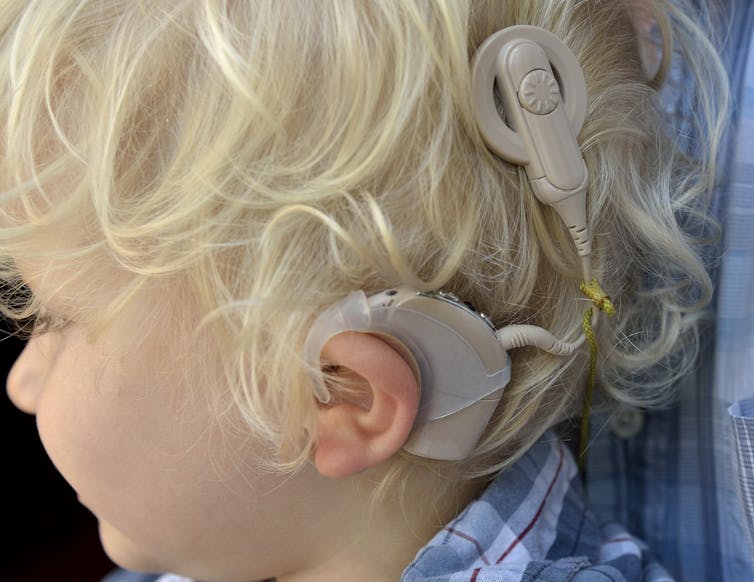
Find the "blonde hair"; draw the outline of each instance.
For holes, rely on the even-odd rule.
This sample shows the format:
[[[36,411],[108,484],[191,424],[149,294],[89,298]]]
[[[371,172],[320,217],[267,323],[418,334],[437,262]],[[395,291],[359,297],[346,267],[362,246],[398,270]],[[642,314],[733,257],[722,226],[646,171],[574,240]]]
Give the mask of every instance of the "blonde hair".
[[[400,284],[452,291],[490,315],[495,324],[532,323],[574,340],[586,307],[579,290],[580,262],[557,216],[536,202],[522,168],[501,161],[485,149],[471,112],[469,59],[479,44],[494,31],[513,24],[533,24],[554,32],[571,47],[584,71],[589,99],[587,118],[579,139],[590,174],[589,218],[594,234],[594,271],[619,310],[600,330],[602,388],[612,400],[645,406],[667,403],[673,394],[667,387],[694,362],[699,317],[712,292],[694,231],[706,223],[706,201],[714,182],[714,154],[722,134],[727,97],[724,73],[710,41],[678,3],[658,2],[659,13],[695,78],[697,125],[708,141],[706,151],[684,153],[644,71],[627,9],[613,0],[447,0],[343,1],[312,4],[307,0],[218,0],[158,2],[143,0],[12,0],[4,3],[0,24],[2,173],[12,181],[4,190],[0,252],[18,259],[40,251],[33,241],[63,225],[76,225],[81,237],[72,248],[44,249],[50,256],[82,266],[113,262],[133,277],[114,304],[114,311],[147,281],[172,276],[186,282],[204,323],[216,340],[228,380],[220,391],[234,400],[253,433],[282,451],[272,466],[291,471],[307,462],[314,441],[316,404],[301,347],[311,321],[326,306],[357,288],[369,292]],[[587,358],[586,349],[570,361],[524,348],[513,353],[513,379],[472,458],[461,465],[463,478],[494,473],[514,460],[550,426],[578,410]],[[16,318],[32,316],[39,307],[28,296],[20,306],[7,299],[3,311]],[[3,277],[18,287],[14,263],[3,262]]]

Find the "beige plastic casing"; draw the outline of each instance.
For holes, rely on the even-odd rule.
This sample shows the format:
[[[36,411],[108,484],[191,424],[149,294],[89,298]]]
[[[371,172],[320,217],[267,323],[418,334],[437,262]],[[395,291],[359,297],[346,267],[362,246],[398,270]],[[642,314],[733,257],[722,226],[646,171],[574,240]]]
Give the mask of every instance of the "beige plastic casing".
[[[581,257],[591,253],[591,242],[586,221],[586,191],[588,183],[588,173],[576,138],[583,124],[587,106],[585,80],[577,60],[568,47],[556,36],[538,27],[521,25],[507,28],[492,35],[479,47],[472,61],[473,104],[480,131],[488,147],[505,160],[525,167],[532,188],[539,201],[554,208],[568,228]],[[502,119],[495,103],[495,86],[502,100],[506,120]]]
[[[321,350],[331,337],[345,331],[357,331],[375,334],[385,339],[401,352],[417,374],[421,392],[421,399],[413,430],[403,447],[407,452],[428,458],[446,460],[460,460],[468,457],[476,445],[510,379],[510,359],[491,326],[482,316],[449,295],[423,294],[406,287],[398,287],[368,297],[361,291],[356,291],[327,308],[312,325],[304,345],[304,354],[310,365],[319,367]],[[314,393],[320,402],[327,403],[331,397],[321,377],[314,377]]]

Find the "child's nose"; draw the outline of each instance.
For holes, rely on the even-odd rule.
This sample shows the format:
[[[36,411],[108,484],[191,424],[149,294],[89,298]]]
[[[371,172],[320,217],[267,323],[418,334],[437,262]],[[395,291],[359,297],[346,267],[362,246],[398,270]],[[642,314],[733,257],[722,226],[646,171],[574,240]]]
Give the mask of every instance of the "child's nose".
[[[49,363],[49,354],[44,350],[42,344],[46,343],[46,335],[31,338],[9,372],[6,383],[8,397],[15,406],[24,412],[31,414],[36,414],[38,402],[45,380]]]

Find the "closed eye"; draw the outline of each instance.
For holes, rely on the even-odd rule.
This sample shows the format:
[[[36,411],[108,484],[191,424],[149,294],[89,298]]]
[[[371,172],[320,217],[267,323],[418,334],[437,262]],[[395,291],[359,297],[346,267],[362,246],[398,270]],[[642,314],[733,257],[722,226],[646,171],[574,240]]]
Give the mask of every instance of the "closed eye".
[[[34,336],[39,336],[47,333],[60,332],[66,329],[73,324],[73,320],[63,317],[49,310],[46,306],[37,304],[33,314],[27,315],[34,301],[34,294],[30,286],[22,281],[20,285],[15,286],[4,295],[5,302],[10,316],[6,322],[9,332],[23,340],[27,340]]]
[[[38,336],[47,333],[59,332],[72,325],[73,321],[64,318],[56,315],[42,308],[35,318],[32,335]]]

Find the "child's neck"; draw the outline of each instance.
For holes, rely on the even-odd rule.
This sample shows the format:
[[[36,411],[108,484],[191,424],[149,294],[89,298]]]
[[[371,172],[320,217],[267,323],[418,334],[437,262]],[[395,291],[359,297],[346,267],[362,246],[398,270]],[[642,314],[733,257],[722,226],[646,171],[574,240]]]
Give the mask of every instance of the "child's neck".
[[[422,478],[413,478],[406,491],[403,507],[397,498],[391,498],[380,504],[368,518],[368,499],[357,496],[351,499],[352,506],[343,508],[341,514],[327,523],[339,525],[329,532],[322,531],[323,535],[332,534],[336,541],[327,545],[335,550],[322,554],[321,559],[306,567],[278,576],[276,582],[330,582],[344,580],[358,580],[362,582],[396,582],[405,568],[411,563],[420,549],[471,501],[480,494],[484,487],[484,483],[471,483],[456,489],[452,497],[437,501],[435,511],[429,510],[432,499],[431,492],[438,489],[438,477],[427,472]],[[377,482],[377,479],[369,478],[368,482]],[[362,485],[367,479],[357,479]],[[362,487],[356,485],[352,490],[356,491]]]

